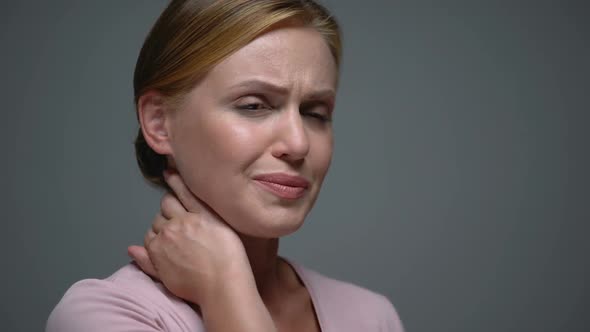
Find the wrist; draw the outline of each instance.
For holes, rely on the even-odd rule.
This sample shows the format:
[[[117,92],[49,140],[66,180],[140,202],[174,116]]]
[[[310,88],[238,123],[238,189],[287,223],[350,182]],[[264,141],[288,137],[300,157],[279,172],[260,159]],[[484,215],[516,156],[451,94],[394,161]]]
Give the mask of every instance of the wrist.
[[[223,276],[219,275],[218,279],[207,287],[200,296],[198,305],[204,310],[210,308],[214,308],[225,303],[236,303],[254,299],[259,296],[254,278],[252,274],[240,273],[229,273],[229,272]]]

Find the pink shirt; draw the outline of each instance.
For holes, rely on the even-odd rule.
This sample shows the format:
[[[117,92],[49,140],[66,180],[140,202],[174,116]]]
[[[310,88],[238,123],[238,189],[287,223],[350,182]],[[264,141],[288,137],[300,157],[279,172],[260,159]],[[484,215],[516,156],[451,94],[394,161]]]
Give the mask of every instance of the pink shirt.
[[[191,307],[181,299],[173,295],[160,283],[153,280],[133,264],[128,264],[104,280],[88,279],[77,282],[68,290],[49,316],[46,327],[46,332],[151,332],[156,331],[205,332],[201,319]],[[397,313],[389,300],[384,296],[355,285],[329,278],[295,263],[287,261],[293,268],[309,292],[322,332],[404,332]]]

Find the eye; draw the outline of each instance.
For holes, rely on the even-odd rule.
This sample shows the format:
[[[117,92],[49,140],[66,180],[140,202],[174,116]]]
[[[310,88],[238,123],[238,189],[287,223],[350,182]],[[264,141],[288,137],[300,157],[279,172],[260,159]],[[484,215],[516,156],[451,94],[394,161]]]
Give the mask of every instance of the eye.
[[[248,103],[250,104],[246,104],[238,105],[237,107],[242,110],[259,110],[265,108],[265,107],[266,106],[261,103]]]
[[[329,106],[322,102],[313,102],[315,103],[310,103],[302,105],[300,113],[303,115],[319,121],[323,123],[328,122],[332,120],[331,112]]]
[[[236,109],[244,111],[251,112],[271,109],[271,105],[263,99],[259,97],[253,96],[248,96],[239,99],[236,104]]]
[[[304,113],[304,115],[317,119],[323,122],[327,122],[331,120],[330,118],[322,114],[316,113]]]

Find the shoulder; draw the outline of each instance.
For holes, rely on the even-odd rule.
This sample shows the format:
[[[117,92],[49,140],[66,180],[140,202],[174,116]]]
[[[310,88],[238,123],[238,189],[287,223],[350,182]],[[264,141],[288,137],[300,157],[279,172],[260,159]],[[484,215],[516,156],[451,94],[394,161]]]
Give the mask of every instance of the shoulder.
[[[168,292],[163,285],[155,281],[145,274],[133,264],[128,264],[110,276],[104,279],[87,279],[77,282],[69,288],[49,316],[46,327],[47,332],[59,331],[63,332],[74,331],[106,331],[110,332],[131,330],[154,331],[163,331],[173,326],[172,330],[185,331],[191,330],[202,331],[195,326],[200,326],[200,318],[185,302]]]
[[[350,326],[357,326],[357,330],[372,331],[403,332],[403,327],[399,315],[391,302],[386,296],[352,283],[332,278],[293,262],[289,262],[295,269],[308,288],[311,296],[316,298],[317,302],[316,307],[318,314],[340,319],[338,324],[351,330]],[[331,320],[328,324],[334,324]]]

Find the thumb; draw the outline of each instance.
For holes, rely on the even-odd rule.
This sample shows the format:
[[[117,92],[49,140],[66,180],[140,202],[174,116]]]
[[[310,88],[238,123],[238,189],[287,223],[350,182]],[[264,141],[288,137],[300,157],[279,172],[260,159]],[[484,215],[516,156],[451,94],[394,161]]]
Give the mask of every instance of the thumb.
[[[142,246],[132,245],[127,248],[128,256],[133,259],[139,266],[143,272],[157,279],[159,279],[158,273],[153,265],[146,249]]]

